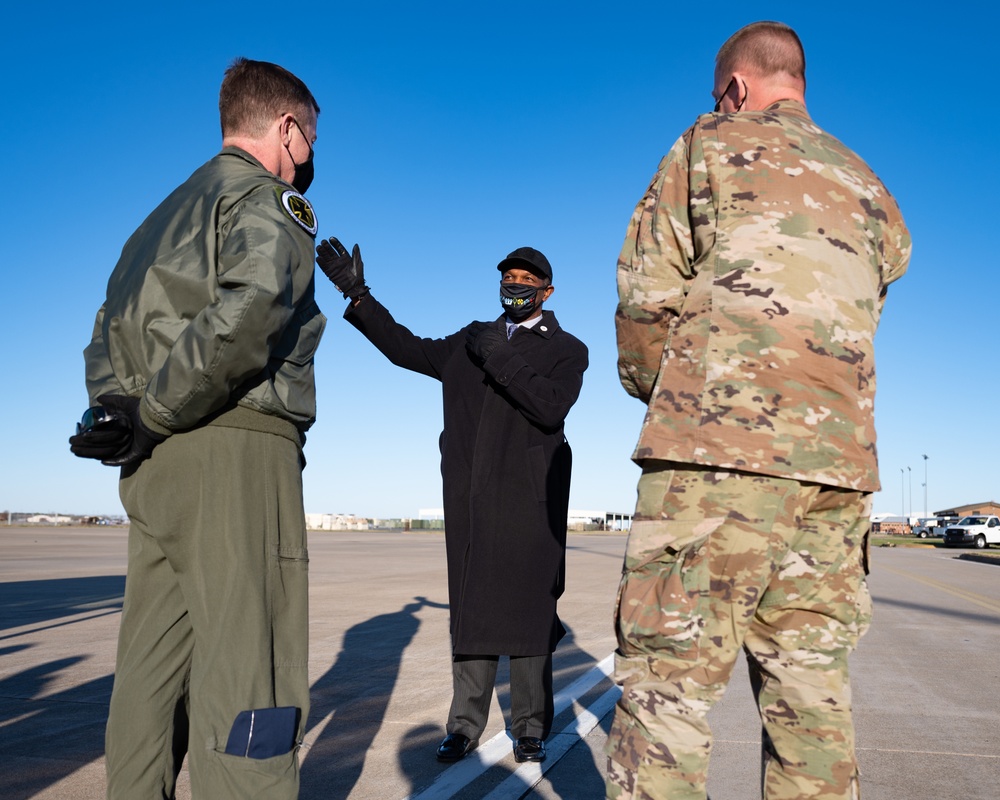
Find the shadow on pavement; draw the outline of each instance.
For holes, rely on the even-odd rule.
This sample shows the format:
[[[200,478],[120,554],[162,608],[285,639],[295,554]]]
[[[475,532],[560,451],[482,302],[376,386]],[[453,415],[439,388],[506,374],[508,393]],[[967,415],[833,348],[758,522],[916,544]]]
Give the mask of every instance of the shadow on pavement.
[[[551,787],[555,795],[566,800],[581,800],[588,798],[604,800],[605,794],[605,779],[604,768],[595,765],[591,751],[588,747],[578,745],[561,761],[556,769],[546,774],[535,788],[523,795],[522,800],[531,800],[539,796],[538,791],[547,787]],[[611,727],[613,714],[609,713],[604,716],[599,725],[606,739]]]
[[[366,754],[381,726],[398,677],[402,655],[417,632],[420,622],[416,615],[423,607],[447,609],[448,605],[417,597],[399,611],[374,617],[349,629],[344,636],[342,648],[334,664],[311,688],[311,709],[306,732],[315,728],[332,713],[333,717],[307,751],[301,767],[301,793],[303,798],[348,797],[363,770]]]
[[[0,680],[0,722],[3,726],[3,751],[5,759],[18,759],[18,768],[0,770],[0,797],[9,800],[32,797],[85,765],[102,757],[104,749],[104,734],[113,676],[108,675],[54,694],[40,697],[61,672],[83,661],[83,657],[70,657],[37,666]]]
[[[126,578],[121,575],[0,583],[0,630],[4,630],[45,623],[71,616],[90,612],[93,616],[121,611]],[[0,635],[0,639],[12,637]]]
[[[70,656],[34,666],[0,679],[0,719],[5,759],[17,759],[17,768],[0,770],[0,796],[7,800],[32,797],[87,764],[103,757],[105,727],[113,677],[109,674],[56,693],[49,693],[50,688],[63,674],[85,660],[85,656]],[[0,583],[0,630],[39,626],[31,630],[0,636],[1,640],[84,621],[64,618],[86,614],[86,619],[120,612],[122,606],[125,576],[115,575]],[[30,649],[31,645],[11,645],[0,648],[0,658]]]
[[[330,714],[334,716],[302,760],[302,797],[346,797],[358,780],[368,750],[381,725],[399,674],[400,659],[420,626],[416,614],[424,607],[447,609],[447,604],[435,603],[420,596],[399,611],[375,617],[348,630],[336,662],[311,687],[312,711],[306,729],[311,730]],[[48,696],[46,690],[65,671],[81,663],[85,657],[73,656],[35,666],[0,680],[0,723],[3,727],[4,756],[19,759],[18,769],[0,772],[0,798],[7,800],[32,797],[88,763],[103,757],[104,737],[113,678],[111,674]],[[122,607],[124,576],[1,584],[0,630],[44,623],[85,612],[117,613]],[[24,651],[30,645],[13,645],[0,648],[0,657]]]
[[[414,795],[427,788],[450,765],[437,762],[435,752],[445,732],[444,719],[440,725],[423,725],[407,732],[403,738],[398,758],[401,772],[405,775],[410,785],[408,794]],[[604,777],[590,758],[580,761],[572,772],[555,769],[541,780],[549,784],[560,797],[579,799],[581,797],[604,796]],[[566,625],[567,633],[558,646],[553,658],[553,685],[556,694],[595,666],[596,660],[588,653],[577,646],[571,629]],[[479,779],[454,796],[471,798],[484,796],[492,788],[510,776],[518,765],[511,757],[503,763],[494,765]],[[506,736],[510,737],[511,710],[510,705],[509,658],[502,657],[498,666],[495,692],[504,717]],[[560,732],[572,722],[578,710],[574,703],[569,708],[557,715],[552,728],[552,735]],[[442,676],[442,691],[450,693],[450,675]],[[578,792],[583,787],[596,787],[591,794],[582,795]]]
[[[334,665],[311,686],[312,707],[306,730],[311,731],[332,714],[332,718],[303,757],[301,795],[305,798],[348,797],[361,775],[367,754],[382,724],[399,675],[402,656],[421,626],[417,614],[424,608],[447,610],[448,605],[418,597],[395,612],[376,616],[347,630]],[[0,679],[0,723],[3,727],[4,755],[18,761],[18,767],[0,772],[0,797],[7,799],[30,798],[103,755],[104,735],[113,676],[109,674],[51,695],[45,692],[64,673],[84,661],[84,656],[70,656],[33,667]],[[84,612],[117,613],[122,607],[124,576],[101,577],[1,584],[0,630],[47,623]],[[444,733],[444,719],[439,726],[423,725],[404,734],[398,758],[413,791],[430,784],[446,766],[436,762],[434,751]],[[554,685],[557,692],[594,666],[595,659],[577,646],[570,630],[554,654]],[[501,660],[496,690],[507,727],[510,719],[509,671],[507,658]],[[580,765],[589,773],[575,776],[572,785],[603,786],[603,776],[591,765]],[[513,762],[495,765],[485,779],[494,785],[509,774]],[[573,708],[558,716],[552,731],[560,731],[572,720]],[[0,657],[24,651],[29,645],[0,646]],[[441,675],[441,692],[451,694],[451,675]],[[76,619],[57,624],[75,624]]]
[[[577,745],[558,766],[543,777],[540,785],[548,784],[560,798],[571,799],[604,797],[604,773],[594,763],[587,748]],[[570,684],[582,675],[595,667],[598,660],[577,645],[572,630],[567,626],[567,634],[557,649],[554,660],[554,684],[556,692]],[[557,716],[552,732],[559,732],[569,726],[580,709],[580,703],[573,703],[568,710]],[[584,696],[596,700],[596,690]],[[571,769],[566,768],[568,764],[573,764]],[[585,699],[584,704],[591,701]]]

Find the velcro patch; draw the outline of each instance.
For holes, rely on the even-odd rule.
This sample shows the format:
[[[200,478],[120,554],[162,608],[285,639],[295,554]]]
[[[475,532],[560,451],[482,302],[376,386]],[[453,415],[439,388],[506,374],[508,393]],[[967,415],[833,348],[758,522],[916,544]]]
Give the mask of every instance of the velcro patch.
[[[282,206],[292,219],[311,235],[316,236],[318,229],[318,222],[313,208],[308,200],[301,194],[292,190],[285,190],[280,197]]]

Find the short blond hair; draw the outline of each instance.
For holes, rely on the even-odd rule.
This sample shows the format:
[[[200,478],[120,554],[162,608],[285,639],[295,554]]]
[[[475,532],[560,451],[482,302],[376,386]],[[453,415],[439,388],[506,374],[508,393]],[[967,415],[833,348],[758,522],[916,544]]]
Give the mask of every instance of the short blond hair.
[[[805,87],[805,55],[801,41],[793,29],[784,23],[771,21],[759,21],[745,26],[732,35],[721,47],[716,57],[716,67],[720,72],[727,73],[744,70],[762,78],[767,78],[784,73],[802,82]]]

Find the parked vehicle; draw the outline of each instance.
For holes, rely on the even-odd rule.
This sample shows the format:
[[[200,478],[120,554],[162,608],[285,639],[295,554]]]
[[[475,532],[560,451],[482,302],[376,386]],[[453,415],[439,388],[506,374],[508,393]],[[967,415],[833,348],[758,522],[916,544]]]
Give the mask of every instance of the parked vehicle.
[[[931,517],[929,518],[919,518],[912,530],[913,535],[923,539],[929,536],[944,536],[947,526],[958,522],[958,517]]]
[[[962,518],[957,524],[949,525],[945,531],[944,542],[945,546],[956,545],[972,545],[978,549],[986,548],[990,544],[1000,544],[1000,518],[995,515],[971,515]]]

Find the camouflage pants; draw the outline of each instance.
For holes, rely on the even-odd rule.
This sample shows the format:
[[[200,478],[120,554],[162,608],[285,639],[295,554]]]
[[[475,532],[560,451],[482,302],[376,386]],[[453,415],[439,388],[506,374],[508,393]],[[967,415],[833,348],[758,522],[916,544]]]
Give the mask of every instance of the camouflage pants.
[[[763,725],[762,796],[768,800],[855,800],[859,795],[847,658],[870,623],[871,604],[865,579],[870,500],[869,494],[761,475],[717,471],[663,462],[646,462],[639,484],[639,499],[627,547],[616,613],[618,644],[615,673],[623,691],[609,736],[607,796],[613,800],[703,800],[712,739],[705,714],[723,694],[741,646],[746,653]]]

